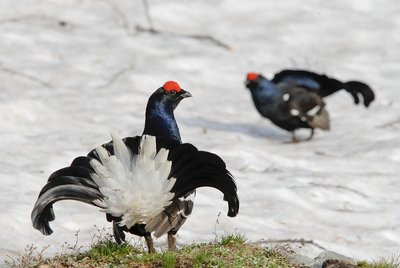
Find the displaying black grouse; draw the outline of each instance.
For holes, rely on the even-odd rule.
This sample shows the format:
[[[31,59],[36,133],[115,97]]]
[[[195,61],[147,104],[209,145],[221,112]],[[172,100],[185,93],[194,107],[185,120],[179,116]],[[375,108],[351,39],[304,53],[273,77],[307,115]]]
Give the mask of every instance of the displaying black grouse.
[[[371,88],[362,82],[354,81],[343,83],[333,78],[307,71],[301,70],[284,70],[275,75],[271,81],[259,74],[255,73],[247,73],[246,87],[250,90],[256,108],[261,115],[269,119],[276,125],[284,129],[292,132],[292,139],[294,143],[298,141],[295,135],[295,130],[301,128],[311,128],[311,133],[307,141],[313,137],[315,127],[325,130],[329,130],[329,116],[325,108],[325,104],[322,98],[340,90],[345,88],[353,97],[356,105],[360,102],[359,95],[363,97],[363,101],[366,108],[374,99],[374,94]]]
[[[168,246],[171,251],[176,248],[175,235],[192,211],[193,203],[190,197],[194,195],[195,188],[207,186],[215,188],[222,192],[228,204],[228,216],[233,217],[237,215],[239,208],[239,202],[236,185],[233,178],[222,159],[216,155],[209,152],[201,151],[191,144],[181,142],[179,131],[173,112],[183,98],[190,97],[190,93],[180,88],[176,82],[169,81],[151,95],[147,104],[145,128],[142,136],[129,137],[122,139],[112,133],[112,141],[108,142],[91,151],[88,155],[75,158],[70,165],[51,174],[46,185],[42,189],[34,206],[31,216],[33,226],[45,235],[49,235],[53,232],[48,223],[55,219],[52,205],[56,202],[62,200],[75,200],[87,203],[100,208],[106,215],[107,220],[113,223],[113,232],[116,242],[120,243],[125,240],[125,231],[145,238],[149,252],[154,252],[152,233],[156,238],[168,233]]]

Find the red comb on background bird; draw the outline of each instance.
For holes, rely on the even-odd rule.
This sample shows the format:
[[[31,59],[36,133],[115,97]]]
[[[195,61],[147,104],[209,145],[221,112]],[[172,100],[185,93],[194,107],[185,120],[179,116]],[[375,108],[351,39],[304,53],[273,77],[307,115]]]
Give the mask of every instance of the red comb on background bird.
[[[251,72],[247,74],[247,80],[249,81],[253,81],[257,79],[258,79],[259,75],[259,74]]]
[[[177,82],[173,81],[167,81],[163,86],[164,90],[169,92],[172,91],[180,92],[181,90],[181,88]]]

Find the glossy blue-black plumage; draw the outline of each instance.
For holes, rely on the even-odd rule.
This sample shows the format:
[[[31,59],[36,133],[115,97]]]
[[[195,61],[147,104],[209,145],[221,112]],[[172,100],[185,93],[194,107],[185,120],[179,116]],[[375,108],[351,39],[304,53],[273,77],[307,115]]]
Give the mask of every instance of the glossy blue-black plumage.
[[[182,144],[178,126],[175,120],[173,112],[183,98],[190,97],[190,93],[180,88],[176,82],[169,81],[151,95],[146,110],[146,119],[143,134],[155,136],[156,140],[157,152],[162,148],[169,150],[168,159],[172,165],[169,177],[173,176],[177,179],[171,192],[175,194],[171,205],[165,208],[165,210],[146,224],[136,224],[130,227],[118,225],[122,218],[106,214],[106,219],[113,223],[113,234],[117,243],[124,241],[126,232],[145,237],[148,248],[150,252],[154,251],[151,235],[153,231],[157,237],[167,232],[169,240],[178,231],[192,211],[193,207],[193,201],[190,197],[194,195],[196,188],[204,186],[212,187],[221,191],[229,205],[228,216],[234,217],[238,212],[239,204],[236,185],[233,178],[222,159],[212,153],[199,151],[192,144]],[[52,207],[53,203],[62,200],[70,199],[88,203],[95,206],[99,206],[96,200],[105,198],[92,177],[93,169],[90,162],[93,158],[101,161],[96,150],[92,150],[86,157],[82,156],[75,159],[70,166],[56,171],[49,177],[48,182],[43,188],[40,193],[31,215],[33,226],[47,236],[52,233],[49,223],[55,219]],[[132,156],[138,154],[139,146],[142,136],[127,137],[124,141]],[[110,155],[114,155],[114,145],[112,141],[102,145]],[[175,245],[170,246],[169,242],[169,249],[173,249]]]
[[[357,81],[342,82],[334,78],[304,70],[284,70],[274,75],[272,80],[267,79],[261,75],[254,73],[249,73],[246,82],[246,86],[250,89],[255,106],[260,114],[269,119],[278,126],[289,131],[293,131],[299,128],[312,128],[310,139],[312,137],[314,128],[329,129],[329,117],[322,99],[323,98],[343,89],[350,93],[357,105],[362,97],[365,108],[368,107],[375,98],[374,92],[367,84]],[[292,140],[296,140],[294,134]]]
[[[297,141],[293,131],[300,128],[308,128],[312,129],[310,139],[313,137],[314,128],[319,128],[325,130],[329,130],[329,117],[324,107],[325,105],[321,97],[317,93],[307,89],[303,86],[298,85],[292,81],[282,81],[278,83],[271,81],[259,74],[253,73],[249,73],[247,77],[246,86],[250,90],[254,104],[258,112],[263,116],[271,120],[277,126],[293,133],[293,141]],[[309,80],[303,79],[300,81],[315,89],[316,85]]]
[[[312,72],[304,70],[284,70],[274,75],[271,81],[276,84],[284,82],[288,82],[293,83],[297,86],[305,88],[311,91],[316,93],[322,97],[328,96],[338,91],[343,89],[350,93],[354,99],[354,103],[357,104],[360,102],[360,95],[363,99],[364,107],[368,107],[375,98],[373,90],[366,84],[362,82],[358,81],[354,81],[342,82],[334,78],[329,77],[323,74],[319,74]]]
[[[174,107],[173,103],[174,99],[170,96],[165,93],[164,94],[162,89],[159,89],[150,97],[146,108],[146,119],[143,134],[145,134],[162,137],[167,137],[177,141],[181,143],[182,142],[178,126],[175,119],[173,111]]]
[[[280,89],[276,84],[270,81],[261,75],[259,75],[258,81],[249,81],[247,86],[250,90],[255,106],[259,113],[268,118],[273,117],[281,110],[282,104],[283,96],[285,92]]]

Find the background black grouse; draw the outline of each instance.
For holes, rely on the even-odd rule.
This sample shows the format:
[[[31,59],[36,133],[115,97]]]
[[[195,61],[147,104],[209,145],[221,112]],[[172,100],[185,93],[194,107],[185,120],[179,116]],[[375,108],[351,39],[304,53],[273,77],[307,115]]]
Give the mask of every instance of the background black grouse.
[[[325,130],[329,130],[330,126],[329,116],[327,112],[323,98],[343,89],[352,95],[355,104],[359,104],[361,96],[363,99],[364,106],[368,107],[375,97],[373,91],[367,84],[357,81],[349,81],[344,83],[334,78],[304,70],[284,70],[274,75],[273,80],[269,80],[260,74],[256,73],[247,73],[246,87],[250,90],[255,107],[261,115],[269,119],[276,125],[288,131],[292,131],[292,139],[294,143],[298,141],[295,134],[295,130],[301,128],[310,128],[311,132],[308,140],[313,137],[315,128],[319,128]]]

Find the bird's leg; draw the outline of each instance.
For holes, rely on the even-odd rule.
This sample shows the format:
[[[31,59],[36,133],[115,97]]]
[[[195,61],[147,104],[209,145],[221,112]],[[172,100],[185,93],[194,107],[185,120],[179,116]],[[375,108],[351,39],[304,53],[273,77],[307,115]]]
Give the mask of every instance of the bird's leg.
[[[151,238],[151,234],[147,235],[144,236],[147,246],[149,254],[150,253],[155,253],[155,250],[152,237]]]
[[[171,251],[176,251],[176,239],[175,235],[172,232],[168,232],[168,250]]]
[[[311,132],[310,136],[306,139],[307,141],[311,140],[314,134],[314,128],[311,128]]]
[[[293,143],[297,143],[298,142],[298,138],[297,140],[295,133],[295,130],[293,130],[292,133],[292,141]]]

